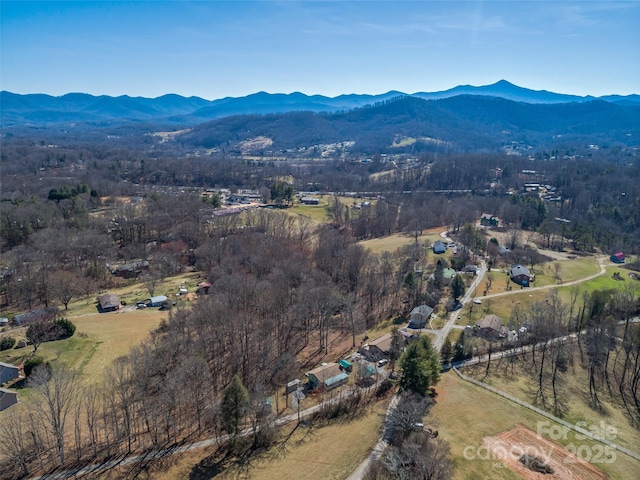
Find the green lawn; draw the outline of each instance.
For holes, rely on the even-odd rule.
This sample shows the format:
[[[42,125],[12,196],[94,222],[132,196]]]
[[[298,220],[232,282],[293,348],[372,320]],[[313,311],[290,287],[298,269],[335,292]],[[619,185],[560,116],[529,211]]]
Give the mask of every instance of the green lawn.
[[[397,233],[388,236],[360,241],[359,244],[374,253],[378,254],[385,251],[389,252],[393,252],[402,247],[415,243],[415,237],[405,234]],[[448,260],[454,255],[449,249],[446,253],[439,255],[434,255],[429,247],[437,240],[442,239],[438,233],[426,233],[418,237],[418,242],[423,248],[428,249],[427,256],[427,260],[429,264],[435,264],[438,258],[443,258]]]
[[[301,205],[303,204],[296,205],[287,210],[288,213],[293,214],[306,216],[319,223],[326,223],[329,219],[327,209],[328,204],[325,201],[321,201],[319,205]]]
[[[92,381],[100,379],[106,368],[116,358],[127,354],[131,348],[147,337],[151,329],[156,328],[161,319],[168,317],[168,312],[153,309],[124,312],[86,315],[70,319],[76,326],[75,335],[67,339],[42,343],[35,354],[41,356],[44,360],[62,364],[78,370],[84,377]],[[0,357],[3,361],[14,364],[20,364],[33,353],[33,347],[29,346],[23,348],[3,351]]]

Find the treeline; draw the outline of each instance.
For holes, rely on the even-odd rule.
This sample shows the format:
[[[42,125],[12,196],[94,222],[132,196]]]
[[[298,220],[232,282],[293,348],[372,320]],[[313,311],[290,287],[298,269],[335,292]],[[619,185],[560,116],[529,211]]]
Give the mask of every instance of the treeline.
[[[516,375],[523,369],[532,381],[531,401],[558,416],[570,415],[568,397],[574,393],[569,392],[568,375],[579,379],[578,385],[588,396],[588,403],[594,410],[607,412],[602,403],[604,399],[623,410],[632,425],[640,426],[640,326],[630,320],[640,312],[639,288],[629,283],[615,290],[584,292],[580,297],[577,289],[573,289],[568,302],[561,301],[555,293],[541,301],[526,306],[514,305],[508,324],[510,331],[525,327],[527,333],[514,342],[509,342],[506,337],[498,340],[483,340],[474,347],[461,336],[457,346],[465,351],[462,357],[475,354],[489,354],[489,362],[475,368],[480,378],[487,377],[492,369],[501,371],[508,377]],[[491,361],[492,353],[513,348],[510,355]],[[577,361],[586,374],[576,376]]]

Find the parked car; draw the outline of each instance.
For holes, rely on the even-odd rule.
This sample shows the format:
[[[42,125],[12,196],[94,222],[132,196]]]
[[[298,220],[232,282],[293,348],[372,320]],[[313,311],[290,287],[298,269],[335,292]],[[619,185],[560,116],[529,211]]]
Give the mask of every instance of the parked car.
[[[385,358],[378,361],[377,365],[379,366],[377,367],[382,367],[388,363],[389,361],[389,360]]]

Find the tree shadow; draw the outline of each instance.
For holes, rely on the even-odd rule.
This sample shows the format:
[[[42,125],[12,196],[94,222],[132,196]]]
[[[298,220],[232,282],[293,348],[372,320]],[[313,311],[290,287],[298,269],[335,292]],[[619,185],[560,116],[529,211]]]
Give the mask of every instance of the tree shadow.
[[[220,456],[222,452],[218,449],[214,453],[203,459],[196,465],[192,468],[189,474],[189,480],[208,480],[214,478],[224,471],[228,469],[229,460],[227,455]]]

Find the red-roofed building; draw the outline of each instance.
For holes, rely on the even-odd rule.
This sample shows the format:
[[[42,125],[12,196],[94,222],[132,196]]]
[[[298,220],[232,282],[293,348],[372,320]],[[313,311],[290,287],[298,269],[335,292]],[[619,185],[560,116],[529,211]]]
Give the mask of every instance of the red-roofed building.
[[[615,263],[625,263],[625,255],[623,252],[619,252],[612,255],[611,254],[610,260]]]

